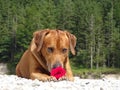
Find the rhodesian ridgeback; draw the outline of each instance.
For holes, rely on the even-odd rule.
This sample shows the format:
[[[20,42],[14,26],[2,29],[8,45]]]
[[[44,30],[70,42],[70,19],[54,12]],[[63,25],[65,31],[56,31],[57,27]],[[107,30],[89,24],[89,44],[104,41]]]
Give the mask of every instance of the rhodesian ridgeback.
[[[20,77],[32,79],[37,79],[43,81],[56,81],[56,78],[52,76],[50,76],[50,72],[52,68],[56,68],[56,67],[60,66],[66,70],[66,75],[58,79],[61,80],[68,80],[73,81],[74,79],[71,69],[69,59],[69,52],[70,50],[72,54],[75,55],[76,37],[72,34],[66,31],[56,30],[51,30],[48,29],[44,30],[40,30],[35,32],[34,31],[33,38],[29,47],[28,50],[26,50],[18,64],[17,63],[16,70],[16,74]]]

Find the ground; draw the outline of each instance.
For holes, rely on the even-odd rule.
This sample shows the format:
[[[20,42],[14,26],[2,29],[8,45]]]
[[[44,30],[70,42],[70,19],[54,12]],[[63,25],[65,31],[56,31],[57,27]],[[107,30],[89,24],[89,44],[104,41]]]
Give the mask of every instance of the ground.
[[[5,74],[8,73],[8,72],[6,64],[2,64],[4,63],[0,64],[0,90],[120,90],[120,76],[118,75],[103,75],[103,78],[101,79],[82,79],[78,77],[75,77],[75,81],[74,82],[66,81],[61,81],[53,82],[55,81],[48,82],[44,82],[37,80],[32,80],[18,77],[15,75],[9,75]]]

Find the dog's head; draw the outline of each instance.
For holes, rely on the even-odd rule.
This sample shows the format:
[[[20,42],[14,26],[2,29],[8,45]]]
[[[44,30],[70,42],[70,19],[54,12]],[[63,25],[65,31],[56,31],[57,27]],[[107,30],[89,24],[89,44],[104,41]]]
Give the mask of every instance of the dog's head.
[[[34,33],[34,37],[35,43],[37,47],[37,52],[42,54],[42,55],[46,61],[46,65],[47,65],[49,71],[51,71],[51,69],[61,66],[61,67],[65,67],[64,66],[67,61],[68,53],[70,49],[73,55],[75,55],[76,37],[75,36],[66,31],[54,30],[43,30],[41,31],[37,31]]]

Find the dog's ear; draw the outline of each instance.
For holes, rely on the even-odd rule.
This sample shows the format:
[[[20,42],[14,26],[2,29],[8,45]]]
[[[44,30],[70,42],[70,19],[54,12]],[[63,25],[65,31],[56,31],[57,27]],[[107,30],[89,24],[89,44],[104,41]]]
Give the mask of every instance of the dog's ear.
[[[44,38],[47,33],[49,33],[49,30],[40,30],[42,31],[38,31],[34,32],[33,37],[34,35],[34,41],[37,47],[37,51],[39,52],[41,50],[43,43]]]
[[[70,49],[73,55],[75,55],[75,51],[76,41],[77,38],[72,34],[66,31],[65,31],[67,36],[69,39],[70,45]]]

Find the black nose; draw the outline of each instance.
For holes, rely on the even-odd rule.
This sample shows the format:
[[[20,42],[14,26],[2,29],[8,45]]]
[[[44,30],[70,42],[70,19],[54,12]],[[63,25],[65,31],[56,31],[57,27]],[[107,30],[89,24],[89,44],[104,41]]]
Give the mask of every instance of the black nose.
[[[58,67],[63,66],[58,62],[53,65],[53,69]]]

